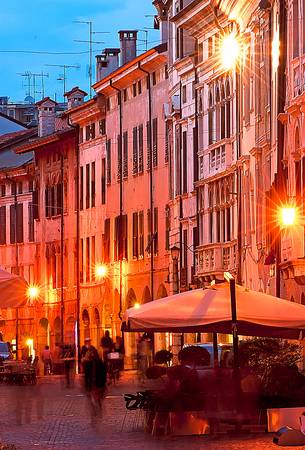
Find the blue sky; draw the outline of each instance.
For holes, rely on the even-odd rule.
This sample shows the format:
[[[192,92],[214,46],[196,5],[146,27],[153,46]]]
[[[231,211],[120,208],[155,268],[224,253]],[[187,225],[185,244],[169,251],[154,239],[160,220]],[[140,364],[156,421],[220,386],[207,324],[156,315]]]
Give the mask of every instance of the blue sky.
[[[6,51],[73,52],[88,52],[88,44],[74,42],[75,39],[88,40],[88,25],[73,23],[78,20],[93,20],[93,30],[111,32],[107,34],[94,35],[94,40],[106,42],[102,44],[97,44],[93,46],[97,55],[104,47],[115,47],[119,46],[117,31],[121,29],[139,29],[153,26],[153,18],[144,16],[156,13],[151,0],[13,0],[1,0],[0,21],[0,54],[1,58],[0,69],[0,96],[7,95],[11,101],[23,100],[26,94],[25,78],[17,74],[26,72],[39,73],[43,72],[50,74],[45,80],[45,94],[54,98],[56,93],[58,102],[62,99],[63,87],[63,82],[58,79],[63,73],[61,68],[53,67],[47,67],[46,64],[55,64],[80,65],[79,69],[69,69],[67,75],[67,90],[77,85],[88,92],[89,85],[88,72],[89,54],[54,55],[38,54],[6,53]],[[148,39],[150,48],[158,43],[159,35],[158,31],[149,30]],[[139,32],[139,39],[145,39],[145,33]],[[143,42],[139,42],[139,50],[144,48]],[[41,94],[36,93],[36,100],[41,99]],[[39,85],[36,91],[41,91]]]

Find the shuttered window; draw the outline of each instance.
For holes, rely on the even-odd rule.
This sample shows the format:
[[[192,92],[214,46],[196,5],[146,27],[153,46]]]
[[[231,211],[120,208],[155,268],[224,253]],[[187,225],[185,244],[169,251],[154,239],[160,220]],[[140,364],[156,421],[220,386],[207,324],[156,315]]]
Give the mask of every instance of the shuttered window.
[[[16,242],[16,218],[15,205],[10,205],[10,243],[13,244]]]
[[[55,214],[59,215],[62,213],[63,203],[63,195],[62,184],[58,184],[56,187],[56,199],[57,197],[56,204],[56,212]],[[55,212],[55,207],[54,210]],[[51,215],[53,215],[52,213]]]
[[[166,250],[170,250],[170,208],[167,204],[165,211],[166,218],[165,219],[165,248]]]
[[[107,218],[104,223],[104,245],[103,254],[104,262],[109,262],[110,260],[110,218]]]
[[[107,184],[110,184],[111,182],[111,141],[112,140],[108,139],[106,144],[106,148],[107,164]]]
[[[20,203],[18,204],[17,205],[17,242],[19,243],[23,243],[24,239],[23,230],[23,205],[24,204]]]
[[[183,131],[182,140],[183,141],[182,144],[183,160],[182,164],[183,172],[183,183],[182,189],[183,187],[183,193],[187,193],[187,169],[188,171],[187,164],[188,161],[187,156],[187,131]]]
[[[138,148],[138,173],[143,173],[144,169],[143,156],[143,124],[140,124],[138,128],[139,150]]]
[[[114,247],[114,260],[117,261],[119,260],[120,250],[119,246],[120,242],[120,216],[116,216],[118,217],[115,217],[114,230],[114,241],[113,239]]]
[[[83,210],[84,204],[84,166],[80,167],[80,210]]]
[[[6,244],[6,206],[2,206],[1,208],[0,206],[0,245]]]
[[[30,203],[28,205],[28,238],[29,242],[34,242],[34,216],[33,212],[34,210],[33,205],[34,204]]]
[[[165,163],[168,163],[169,159],[169,126],[168,122],[165,122]]]
[[[139,234],[138,250],[139,258],[143,258],[144,256],[144,212],[142,211],[140,211],[138,215],[138,236]]]
[[[123,178],[127,178],[128,176],[128,133],[126,130],[123,134]]]
[[[122,170],[122,146],[121,137],[119,134],[117,137],[117,180],[119,181],[121,180]]]
[[[81,239],[80,242],[80,282],[83,283],[84,281],[84,239]]]
[[[151,227],[152,223],[151,218],[151,211],[149,208],[147,211],[147,250],[150,255],[151,251],[151,244],[152,246],[151,237]]]
[[[90,208],[90,164],[86,164],[86,209]]]
[[[133,130],[133,173],[134,175],[138,173],[138,131],[137,127],[134,127]]]
[[[106,161],[104,157],[101,162],[102,163],[101,166],[101,203],[104,204],[106,203]]]
[[[90,253],[91,255],[90,248],[90,239],[88,236],[86,239],[86,282],[89,282],[90,280]]]
[[[151,122],[147,121],[146,126],[147,145],[147,169],[150,170],[151,162],[151,128],[150,123]]]
[[[157,255],[158,253],[158,209],[156,206],[154,209],[154,237],[153,241],[154,255]]]
[[[158,150],[157,146],[158,138],[158,119],[154,117],[152,126],[153,128],[153,167],[157,167],[158,163]]]
[[[127,215],[123,215],[122,218],[122,258],[127,260],[128,258],[128,224]]]
[[[96,192],[95,169],[95,162],[92,162],[91,167],[91,207],[95,207],[95,198]]]
[[[133,256],[134,258],[138,258],[138,213],[136,212],[134,213],[133,214],[133,240],[132,240]]]

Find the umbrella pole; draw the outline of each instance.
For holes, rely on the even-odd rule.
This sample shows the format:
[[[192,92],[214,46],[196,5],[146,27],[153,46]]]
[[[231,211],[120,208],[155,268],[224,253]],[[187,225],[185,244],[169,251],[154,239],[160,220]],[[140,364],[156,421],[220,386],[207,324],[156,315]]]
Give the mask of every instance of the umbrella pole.
[[[214,332],[213,335],[213,354],[214,364],[214,368],[218,368],[219,367],[218,354],[218,337],[217,333]]]
[[[233,346],[234,366],[235,370],[239,368],[239,358],[238,339],[237,320],[236,297],[236,291],[235,280],[233,276],[229,272],[225,272],[224,277],[225,275],[225,279],[229,282],[230,288],[231,311],[232,320],[232,324]]]

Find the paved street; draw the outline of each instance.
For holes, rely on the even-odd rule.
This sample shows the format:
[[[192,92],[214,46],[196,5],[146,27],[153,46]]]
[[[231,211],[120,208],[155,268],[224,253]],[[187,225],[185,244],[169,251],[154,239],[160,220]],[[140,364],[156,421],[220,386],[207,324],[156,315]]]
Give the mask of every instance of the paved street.
[[[36,387],[6,386],[0,386],[0,427],[1,439],[5,442],[15,444],[19,450],[31,450],[35,448],[47,450],[70,450],[124,449],[128,450],[141,449],[149,450],[158,449],[185,449],[185,447],[196,450],[202,449],[233,450],[242,449],[261,450],[277,448],[272,442],[272,436],[263,434],[252,437],[233,438],[223,437],[184,437],[154,438],[139,431],[132,431],[131,413],[124,429],[121,433],[122,422],[124,414],[124,404],[121,393],[136,391],[138,387],[132,374],[125,375],[118,385],[110,388],[104,403],[103,417],[98,418],[92,417],[89,403],[78,381],[73,389],[62,388],[60,378],[46,378],[40,381]]]

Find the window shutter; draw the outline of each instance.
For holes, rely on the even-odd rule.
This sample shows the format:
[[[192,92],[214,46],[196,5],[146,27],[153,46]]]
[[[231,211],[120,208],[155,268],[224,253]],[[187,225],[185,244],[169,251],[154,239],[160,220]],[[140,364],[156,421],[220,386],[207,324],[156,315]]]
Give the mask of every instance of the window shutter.
[[[95,207],[95,196],[96,192],[95,187],[95,162],[92,162],[91,167],[91,207]]]
[[[154,209],[154,236],[153,243],[154,255],[157,255],[158,253],[158,209],[156,206]]]
[[[0,243],[1,245],[6,244],[6,206],[2,206],[1,208],[0,206]]]
[[[150,123],[148,120],[146,124],[147,136],[147,169],[150,170],[151,162],[151,147],[150,149],[151,143],[151,128]]]
[[[187,169],[188,171],[187,162],[188,162],[187,155],[187,131],[183,131],[183,135],[182,137],[183,141],[182,145],[183,155],[183,165],[182,163],[183,171],[183,193],[187,193],[188,188],[187,185]]]
[[[138,173],[138,131],[137,127],[134,127],[133,130],[133,173],[134,175]]]
[[[106,162],[105,158],[102,159],[101,176],[101,203],[104,204],[105,204],[106,200]]]
[[[127,215],[123,215],[122,218],[122,238],[123,236],[122,243],[122,258],[127,260],[128,258],[128,226]]]
[[[126,130],[123,134],[123,178],[127,178],[128,176],[128,133]]]
[[[114,259],[116,262],[119,258],[120,254],[119,241],[120,243],[120,225],[119,227],[120,221],[120,216],[117,216],[115,219],[114,239]]]
[[[165,122],[165,163],[168,163],[169,159],[169,126],[168,122]]]
[[[62,198],[63,194],[62,185],[61,183],[56,185],[56,191],[57,203],[56,201],[57,210],[56,214],[59,215],[61,214],[63,205]]]
[[[122,144],[121,135],[118,135],[117,138],[117,180],[119,181],[121,180],[122,172]]]
[[[32,201],[33,215],[33,219],[39,219],[39,192],[36,188],[32,193]]]
[[[138,258],[138,219],[138,213],[136,212],[134,213],[133,214],[133,256],[134,258]]]
[[[143,173],[144,168],[143,159],[143,124],[140,124],[138,130],[139,147],[138,158],[138,173]]]
[[[19,243],[23,243],[24,238],[23,237],[23,204],[21,203],[19,204],[17,204],[17,242]]]
[[[86,209],[90,208],[90,164],[88,164],[90,163],[86,164]]]
[[[165,211],[166,218],[165,239],[165,248],[166,250],[170,250],[170,208],[167,204]]]
[[[158,120],[159,119],[155,118],[153,120],[153,167],[157,167],[158,163],[158,151],[157,147],[158,133]]]
[[[142,211],[139,212],[138,223],[139,242],[138,248],[139,246],[139,257],[144,257],[144,212]]]
[[[80,210],[83,210],[84,204],[84,166],[80,167]]]
[[[30,203],[28,205],[28,238],[29,242],[34,242],[34,220],[33,209],[33,205],[34,204]]]
[[[110,260],[110,218],[107,218],[104,223],[104,262],[109,262]]]
[[[147,250],[150,255],[151,251],[151,244],[152,246],[151,237],[151,223],[152,225],[151,216],[151,211],[149,208],[147,211]]]
[[[112,140],[108,139],[106,144],[106,148],[107,164],[107,184],[110,184],[111,182],[111,141]]]
[[[16,225],[15,227],[16,222],[16,218],[15,205],[13,204],[14,205],[10,205],[10,243],[12,244],[16,242]]]

